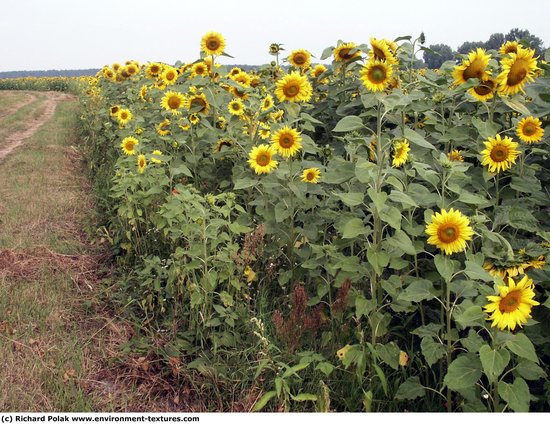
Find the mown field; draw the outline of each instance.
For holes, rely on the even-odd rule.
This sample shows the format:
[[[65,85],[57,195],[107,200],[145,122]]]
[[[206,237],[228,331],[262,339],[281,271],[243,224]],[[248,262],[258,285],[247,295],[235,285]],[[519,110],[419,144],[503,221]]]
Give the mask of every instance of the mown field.
[[[80,95],[80,148],[86,157],[102,224],[97,235],[110,244],[117,265],[115,298],[135,325],[135,335],[123,348],[142,370],[171,385],[175,407],[208,411],[496,411],[550,411],[549,365],[550,361],[550,269],[546,261],[550,247],[549,151],[546,130],[550,114],[549,66],[528,47],[509,41],[498,51],[478,49],[435,70],[411,68],[421,40],[404,37],[393,41],[371,38],[367,44],[339,43],[322,52],[326,65],[316,64],[305,48],[283,53],[279,44],[269,46],[274,61],[251,72],[222,66],[219,59],[232,51],[221,34],[208,32],[200,41],[200,57],[189,63],[128,62],[104,67],[97,77],[70,82]],[[19,88],[27,88],[30,80],[19,80]]]

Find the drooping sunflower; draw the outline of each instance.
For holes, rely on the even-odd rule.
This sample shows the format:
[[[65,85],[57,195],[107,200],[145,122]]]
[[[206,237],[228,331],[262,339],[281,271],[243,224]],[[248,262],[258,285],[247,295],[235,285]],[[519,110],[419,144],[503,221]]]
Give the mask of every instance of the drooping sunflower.
[[[486,296],[490,303],[484,306],[484,311],[491,314],[487,319],[492,322],[491,326],[503,330],[507,329],[512,331],[518,326],[522,327],[531,316],[531,311],[532,307],[541,304],[534,300],[535,296],[533,281],[525,274],[522,279],[516,282],[511,278],[507,278],[507,285],[498,286],[498,295],[490,296]]]
[[[386,40],[378,40],[371,36],[370,41],[372,49],[368,53],[370,59],[375,59],[380,61],[384,61],[389,64],[395,64],[398,62],[392,51],[389,46]]]
[[[308,69],[311,64],[311,53],[306,50],[302,49],[298,49],[291,52],[287,59],[292,66],[302,69]]]
[[[334,49],[333,54],[334,60],[337,62],[348,62],[352,60],[361,56],[361,51],[357,47],[355,43],[349,42],[351,43],[345,43],[341,44]]]
[[[119,109],[118,114],[117,112],[116,118],[120,125],[123,126],[127,124],[133,117],[132,112],[128,109]]]
[[[448,255],[466,250],[466,242],[472,239],[474,233],[469,224],[469,219],[458,210],[452,208],[448,211],[442,209],[440,213],[435,213],[426,227],[425,232],[429,235],[428,244],[434,245]]]
[[[487,69],[490,58],[491,60],[491,55],[485,53],[485,50],[481,48],[477,48],[477,49],[468,53],[467,58],[463,60],[462,64],[455,66],[452,75],[454,79],[454,84],[457,85],[464,84],[469,78],[477,78],[483,81],[492,75]]]
[[[493,98],[497,87],[496,81],[490,77],[486,77],[476,86],[469,89],[468,93],[478,100],[484,102]]]
[[[277,168],[278,162],[274,158],[276,151],[275,147],[263,144],[253,148],[249,154],[249,158],[248,162],[250,166],[258,175],[271,173],[273,169]]]
[[[261,106],[261,110],[264,111],[266,111],[273,107],[274,103],[273,97],[269,94],[262,100]]]
[[[147,166],[147,161],[145,155],[141,154],[139,154],[137,160],[137,164],[138,172],[143,174]]]
[[[276,150],[278,154],[285,158],[289,158],[293,156],[302,148],[301,141],[302,139],[300,133],[295,129],[285,126],[277,131],[272,135],[271,139]]]
[[[377,60],[369,60],[363,67],[360,72],[361,79],[364,85],[368,90],[373,92],[382,91],[387,87],[391,79],[393,71],[391,66],[384,62]]]
[[[120,145],[125,155],[129,156],[131,155],[135,155],[136,153],[135,147],[139,144],[139,142],[137,138],[133,137],[127,137],[122,140],[121,145]]]
[[[201,50],[208,55],[220,55],[224,52],[226,45],[225,39],[222,35],[216,32],[208,32],[202,37],[201,42]]]
[[[408,141],[405,139],[397,141],[393,146],[393,150],[392,165],[394,167],[399,167],[403,165],[407,162],[408,158],[408,154],[410,150],[410,146]]]
[[[237,116],[241,116],[243,115],[245,111],[245,107],[243,102],[240,98],[236,98],[236,99],[231,100],[228,105],[228,111],[233,115]]]
[[[220,139],[219,139],[214,147],[214,152],[221,152],[224,147],[229,148],[233,146],[233,142],[231,139],[227,138],[222,138]]]
[[[181,93],[177,92],[169,91],[165,93],[165,94],[161,101],[161,105],[166,111],[170,111],[173,115],[178,115],[181,113],[179,109],[184,107],[186,102],[185,96]]]
[[[499,94],[508,95],[513,95],[523,90],[526,83],[533,81],[536,73],[539,69],[537,66],[537,61],[534,57],[535,53],[534,49],[526,49],[519,47],[517,53],[511,53],[506,57],[501,60],[502,71],[497,78]]]
[[[455,149],[453,150],[447,154],[448,159],[451,161],[453,161],[464,162],[464,158],[462,155],[462,151]]]
[[[505,55],[512,53],[517,53],[520,46],[518,42],[516,41],[507,41],[500,47],[499,52],[500,54]]]
[[[227,125],[227,120],[226,118],[222,116],[218,116],[215,123],[215,127],[221,130],[225,129]]]
[[[188,97],[186,103],[186,108],[192,113],[196,113],[206,115],[210,112],[210,105],[207,100],[206,95],[202,93],[200,94],[196,94]]]
[[[157,164],[161,164],[162,162],[162,161],[159,157],[163,155],[162,151],[158,150],[153,150],[151,156],[151,162]]]
[[[161,136],[165,136],[169,134],[170,132],[170,121],[167,119],[165,119],[157,125],[156,128],[157,133]]]
[[[530,116],[522,119],[518,124],[516,132],[520,140],[529,144],[534,143],[540,142],[544,135],[544,130],[542,127],[542,122],[537,118]]]
[[[285,101],[296,102],[305,102],[309,101],[312,95],[312,87],[306,76],[303,76],[296,72],[291,72],[276,82],[275,94],[281,102]]]
[[[488,138],[488,140],[484,142],[486,148],[481,152],[482,158],[482,165],[488,165],[489,172],[493,173],[507,170],[515,163],[517,156],[521,153],[516,148],[518,147],[518,143],[514,142],[510,137],[505,137],[502,139],[500,135],[496,134],[495,138]]]
[[[318,183],[321,173],[319,168],[308,168],[303,171],[301,178],[302,181],[308,183],[314,183],[314,184]]]

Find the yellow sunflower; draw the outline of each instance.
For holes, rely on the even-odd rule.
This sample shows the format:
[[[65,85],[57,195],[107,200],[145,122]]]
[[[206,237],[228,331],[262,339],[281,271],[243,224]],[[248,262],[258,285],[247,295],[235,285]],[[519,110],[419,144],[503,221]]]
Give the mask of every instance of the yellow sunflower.
[[[161,151],[159,150],[153,150],[152,153],[151,158],[151,162],[157,164],[161,164],[162,162],[163,161],[159,158],[158,157],[163,155]]]
[[[207,65],[203,62],[197,62],[191,66],[191,72],[190,76],[191,78],[199,76],[203,77],[208,75],[209,74],[209,70]]]
[[[318,64],[312,69],[310,73],[313,78],[317,78],[322,74],[327,71],[327,68],[323,65],[322,64]]]
[[[258,175],[271,173],[273,169],[277,168],[278,162],[272,158],[276,155],[276,147],[263,144],[253,148],[249,154],[249,158],[248,163],[254,170]]]
[[[405,139],[396,142],[393,146],[393,152],[394,150],[392,161],[392,167],[399,167],[403,165],[407,162],[408,158],[408,154],[410,150],[409,142]]]
[[[273,107],[274,103],[273,97],[269,94],[262,100],[261,106],[261,110],[264,111],[266,111]]]
[[[121,108],[119,105],[113,105],[115,106],[111,106],[109,110],[111,116],[116,118],[117,115]]]
[[[490,77],[486,77],[476,86],[469,89],[468,92],[470,94],[476,99],[480,101],[484,102],[493,98],[496,90],[497,85],[495,80]]]
[[[123,149],[124,154],[128,156],[137,154],[136,153],[135,146],[138,145],[139,141],[134,137],[127,137],[122,140],[121,145],[122,151]]]
[[[505,55],[511,53],[517,53],[520,46],[518,42],[516,41],[507,41],[500,47],[499,52],[500,54]]]
[[[498,84],[498,92],[504,95],[513,95],[523,90],[526,83],[533,81],[536,73],[539,69],[537,66],[537,61],[534,57],[535,51],[531,49],[518,48],[517,53],[511,53],[506,57],[501,60],[502,71],[497,78]]]
[[[493,173],[507,170],[515,163],[516,159],[520,152],[516,150],[519,144],[515,142],[509,137],[505,137],[502,139],[500,135],[496,134],[495,138],[488,138],[488,140],[484,142],[486,149],[481,152],[482,158],[482,165],[488,165],[489,172]]]
[[[215,124],[216,128],[220,129],[221,130],[225,129],[227,125],[227,120],[226,118],[222,116],[218,116],[216,121]]]
[[[152,78],[154,79],[158,77],[160,77],[159,76],[163,70],[163,65],[159,63],[155,62],[148,64],[145,71],[148,78]]]
[[[228,111],[233,115],[237,116],[241,116],[243,115],[245,111],[245,107],[243,102],[240,98],[236,98],[236,99],[231,100],[228,105]]]
[[[240,84],[241,86],[246,87],[250,87],[251,81],[252,81],[252,77],[247,72],[241,71],[241,72],[234,74],[230,74],[230,78],[234,81]]]
[[[534,300],[535,296],[533,281],[525,275],[520,281],[516,282],[511,278],[507,278],[508,285],[498,286],[498,295],[486,297],[490,303],[484,306],[485,312],[490,313],[488,320],[492,322],[491,326],[503,330],[507,329],[512,331],[518,326],[522,327],[531,316],[531,311],[532,307],[541,304]]]
[[[199,123],[200,121],[200,116],[198,114],[194,113],[193,113],[189,115],[189,120],[191,124],[195,125]]]
[[[460,65],[455,66],[452,75],[454,79],[454,84],[457,85],[464,84],[469,78],[477,78],[483,81],[489,77],[491,73],[487,69],[489,61],[492,57],[490,55],[485,53],[485,50],[481,48],[477,48],[477,50],[470,52]]]
[[[369,60],[363,67],[360,72],[362,82],[367,89],[372,92],[383,91],[391,80],[393,71],[391,66],[384,62],[377,60]]]
[[[128,109],[119,109],[118,114],[117,112],[116,118],[120,125],[123,126],[127,124],[133,117],[132,112]]]
[[[186,103],[186,107],[190,112],[208,115],[210,109],[210,105],[207,100],[205,95],[202,93],[200,94],[196,94],[188,97]]]
[[[201,42],[201,50],[208,55],[220,55],[225,51],[226,43],[224,37],[220,34],[216,32],[208,32],[202,37]]]
[[[309,101],[312,95],[312,87],[306,76],[303,76],[296,72],[291,72],[276,82],[275,96],[276,95],[280,101],[301,102],[305,102]]]
[[[361,56],[361,51],[357,47],[355,43],[345,43],[341,44],[334,49],[333,54],[334,60],[337,62],[348,62],[352,60]]]
[[[218,140],[214,148],[214,152],[221,152],[224,147],[229,148],[233,146],[233,142],[231,139],[227,138],[222,138]]]
[[[447,154],[448,159],[451,161],[453,161],[464,162],[464,158],[462,155],[462,151],[455,149],[453,150]]]
[[[531,116],[522,119],[518,124],[516,133],[521,141],[525,142],[529,144],[539,142],[541,141],[544,135],[544,130],[541,121],[537,118]]]
[[[143,173],[145,170],[147,166],[147,161],[145,155],[141,154],[139,154],[137,160],[137,165],[138,171],[139,173]]]
[[[302,139],[300,134],[298,131],[287,126],[285,126],[273,134],[271,139],[276,150],[282,157],[289,158],[293,156],[302,148],[301,141]]]
[[[160,75],[161,84],[166,85],[164,86],[176,84],[175,83],[177,82],[178,74],[178,70],[173,67],[169,66],[165,66],[161,74]]]
[[[301,178],[302,181],[308,183],[314,183],[314,184],[318,183],[321,173],[319,168],[308,168],[303,171]]]
[[[170,111],[173,115],[178,115],[182,112],[177,111],[184,106],[186,102],[185,96],[181,93],[177,92],[169,91],[165,93],[165,94],[161,101],[161,105],[165,110]]]
[[[303,49],[298,49],[300,50],[295,50],[291,52],[287,59],[292,66],[302,69],[309,69],[311,62],[311,53]]]
[[[427,224],[425,232],[429,235],[428,244],[434,245],[448,255],[466,250],[466,242],[472,239],[474,233],[472,229],[469,225],[469,219],[459,211],[452,208],[448,211],[442,208],[441,213],[435,213]]]
[[[389,64],[395,64],[398,62],[388,44],[385,40],[378,40],[371,36],[370,41],[372,49],[368,53],[370,59],[375,60],[384,61]]]

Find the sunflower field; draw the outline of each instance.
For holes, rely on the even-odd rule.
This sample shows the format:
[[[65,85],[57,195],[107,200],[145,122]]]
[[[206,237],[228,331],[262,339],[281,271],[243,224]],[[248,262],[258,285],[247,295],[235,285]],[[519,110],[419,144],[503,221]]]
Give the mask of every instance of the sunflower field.
[[[231,50],[221,33],[209,32],[202,38],[196,61],[176,64],[128,62],[104,67],[96,77],[85,80],[82,92],[82,136],[103,221],[102,236],[111,243],[119,266],[118,296],[140,326],[127,351],[154,359],[162,379],[184,386],[212,403],[211,410],[325,411],[550,411],[550,269],[546,260],[550,250],[549,154],[546,127],[550,118],[550,67],[527,46],[509,41],[498,51],[476,50],[435,70],[412,68],[423,38],[400,37],[394,41],[372,38],[367,45],[341,41],[323,51],[318,65],[304,48],[286,54],[279,43],[268,47],[274,61],[249,72],[219,64]]]

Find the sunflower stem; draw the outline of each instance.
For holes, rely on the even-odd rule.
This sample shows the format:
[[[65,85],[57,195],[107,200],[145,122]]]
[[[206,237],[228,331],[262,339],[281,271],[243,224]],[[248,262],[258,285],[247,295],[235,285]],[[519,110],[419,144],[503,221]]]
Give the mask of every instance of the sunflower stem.
[[[446,295],[445,299],[446,327],[447,361],[447,370],[452,362],[452,352],[453,348],[452,341],[452,333],[451,317],[452,313],[451,304],[451,293],[450,280],[445,279],[445,285]],[[447,385],[447,411],[452,413],[452,394],[451,390]],[[449,259],[447,255],[444,255],[444,260],[447,270],[448,266]]]

